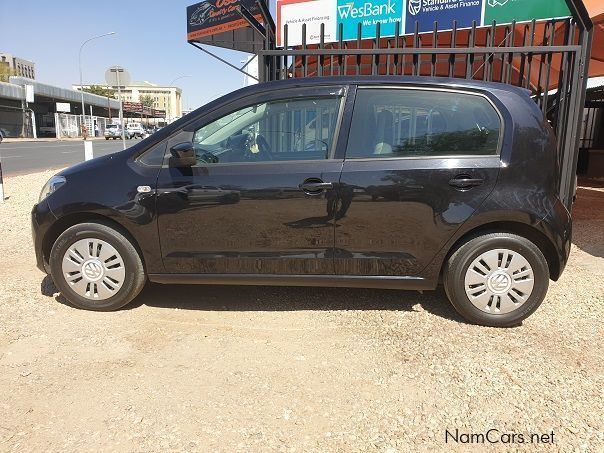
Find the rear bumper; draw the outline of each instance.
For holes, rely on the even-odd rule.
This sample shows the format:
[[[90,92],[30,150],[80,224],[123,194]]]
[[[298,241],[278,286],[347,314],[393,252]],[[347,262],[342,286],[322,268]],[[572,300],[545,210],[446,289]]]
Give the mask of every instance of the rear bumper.
[[[540,225],[546,232],[556,251],[558,262],[558,272],[551,276],[554,281],[558,280],[565,268],[570,254],[572,238],[572,219],[569,212],[561,201],[557,199],[549,213],[541,220]]]

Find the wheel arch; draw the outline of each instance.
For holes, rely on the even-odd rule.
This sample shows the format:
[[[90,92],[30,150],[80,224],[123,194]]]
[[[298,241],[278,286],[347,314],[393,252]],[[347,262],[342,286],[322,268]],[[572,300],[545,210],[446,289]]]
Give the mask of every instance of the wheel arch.
[[[538,229],[530,225],[519,222],[509,221],[498,221],[488,223],[474,228],[466,232],[451,246],[444,259],[441,265],[440,273],[441,279],[445,267],[451,255],[465,243],[476,237],[486,234],[493,233],[506,233],[515,234],[533,242],[540,250],[543,254],[547,262],[551,281],[557,281],[561,273],[559,259],[555,247],[545,234]]]
[[[54,223],[45,234],[42,244],[42,249],[44,262],[48,264],[51,250],[58,237],[65,231],[72,226],[84,223],[95,223],[102,224],[117,231],[129,240],[139,255],[146,273],[147,270],[145,262],[145,257],[138,242],[134,237],[123,225],[111,218],[97,213],[89,212],[82,212],[80,213],[74,213],[63,216]]]

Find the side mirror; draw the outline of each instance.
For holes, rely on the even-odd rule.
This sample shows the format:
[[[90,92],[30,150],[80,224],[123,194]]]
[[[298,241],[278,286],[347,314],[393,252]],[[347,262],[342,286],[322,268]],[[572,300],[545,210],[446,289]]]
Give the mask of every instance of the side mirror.
[[[195,154],[194,147],[192,142],[185,142],[173,146],[170,150],[171,155],[168,163],[169,167],[174,167],[178,168],[189,167],[196,165],[197,161]]]

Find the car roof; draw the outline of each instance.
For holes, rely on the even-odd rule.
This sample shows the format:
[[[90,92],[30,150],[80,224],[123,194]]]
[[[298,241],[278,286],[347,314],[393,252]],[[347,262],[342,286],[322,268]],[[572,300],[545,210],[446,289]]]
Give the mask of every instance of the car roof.
[[[530,97],[531,92],[526,89],[507,84],[477,80],[442,77],[411,76],[393,75],[386,76],[382,75],[357,75],[353,76],[334,76],[297,78],[259,83],[236,90],[206,104],[168,125],[162,135],[168,135],[178,128],[190,122],[192,118],[203,112],[208,112],[221,105],[243,97],[261,93],[292,88],[308,88],[338,85],[391,86],[396,85],[407,86],[447,88],[454,88],[478,91],[491,94],[495,91],[509,92],[526,98]]]
[[[337,76],[294,78],[283,80],[260,83],[246,88],[251,88],[259,91],[266,89],[297,87],[307,87],[336,84],[341,85],[408,85],[425,86],[458,87],[480,90],[485,90],[496,89],[506,91],[521,93],[525,95],[531,94],[529,90],[511,85],[495,82],[489,82],[478,80],[443,77],[436,77],[391,75],[387,76],[383,75],[374,76],[366,75],[359,75],[357,76]]]

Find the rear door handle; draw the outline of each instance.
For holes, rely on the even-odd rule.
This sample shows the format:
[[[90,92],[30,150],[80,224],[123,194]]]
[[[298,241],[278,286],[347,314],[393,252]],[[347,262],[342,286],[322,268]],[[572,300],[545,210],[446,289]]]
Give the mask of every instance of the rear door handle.
[[[333,183],[329,182],[308,181],[303,183],[299,185],[299,188],[305,192],[314,193],[323,192],[321,191],[333,189]]]
[[[449,185],[458,188],[462,189],[474,187],[480,185],[484,183],[484,179],[476,178],[454,178],[449,181]]]

